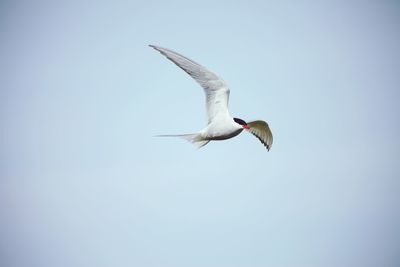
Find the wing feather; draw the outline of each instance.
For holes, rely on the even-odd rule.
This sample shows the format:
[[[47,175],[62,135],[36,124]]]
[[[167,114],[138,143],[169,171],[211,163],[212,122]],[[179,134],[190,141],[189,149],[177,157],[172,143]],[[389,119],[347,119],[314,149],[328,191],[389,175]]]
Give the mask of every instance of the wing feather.
[[[230,91],[224,81],[215,74],[199,64],[192,60],[178,53],[168,49],[152,45],[149,46],[153,48],[158,51],[165,56],[192,77],[195,81],[199,83],[204,90],[206,97],[207,112],[208,118],[208,123],[211,123],[216,117],[229,115],[228,108],[229,95]]]
[[[267,149],[269,151],[271,147],[273,142],[273,138],[272,133],[268,125],[265,121],[259,120],[255,121],[254,121],[247,123],[247,124],[249,128],[248,131],[258,138],[261,142]]]

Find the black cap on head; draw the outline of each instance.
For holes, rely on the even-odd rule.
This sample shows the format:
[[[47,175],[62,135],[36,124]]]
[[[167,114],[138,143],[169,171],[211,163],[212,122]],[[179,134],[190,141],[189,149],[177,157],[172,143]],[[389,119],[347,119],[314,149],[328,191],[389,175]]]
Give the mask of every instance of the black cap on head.
[[[238,118],[234,118],[234,121],[239,124],[242,125],[247,125],[247,123],[243,120]]]

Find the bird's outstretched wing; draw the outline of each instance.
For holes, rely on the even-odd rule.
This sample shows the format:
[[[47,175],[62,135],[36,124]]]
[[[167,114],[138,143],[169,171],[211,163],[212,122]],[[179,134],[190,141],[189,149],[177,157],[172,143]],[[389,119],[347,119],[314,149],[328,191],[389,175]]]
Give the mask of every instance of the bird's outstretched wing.
[[[248,127],[248,131],[250,132],[260,140],[263,145],[268,149],[269,151],[271,147],[273,142],[273,138],[272,133],[268,125],[265,121],[259,120],[255,121],[254,121],[247,123]]]
[[[229,89],[222,79],[220,79],[217,75],[190,59],[185,57],[180,54],[168,49],[152,45],[148,45],[158,51],[165,56],[183,70],[187,73],[195,80],[199,83],[204,90],[206,97],[206,102],[208,119],[208,123],[211,123],[216,117],[223,116],[229,116],[228,107],[229,95],[230,91]]]

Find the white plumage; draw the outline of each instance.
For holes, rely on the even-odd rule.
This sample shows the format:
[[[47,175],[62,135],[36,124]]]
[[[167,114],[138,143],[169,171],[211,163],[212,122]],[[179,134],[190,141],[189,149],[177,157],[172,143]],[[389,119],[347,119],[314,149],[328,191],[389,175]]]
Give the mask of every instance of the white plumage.
[[[208,125],[204,129],[197,133],[180,135],[162,135],[165,136],[175,136],[183,138],[193,143],[199,147],[206,145],[210,140],[223,140],[231,138],[241,133],[243,129],[246,129],[259,138],[269,151],[272,144],[272,134],[266,122],[262,121],[258,121],[247,123],[240,119],[232,118],[229,113],[228,106],[230,90],[222,79],[212,72],[190,59],[169,49],[163,48],[158,46],[150,45],[153,48],[161,53],[191,76],[195,80],[199,83],[204,90],[206,97],[206,101],[208,120]]]

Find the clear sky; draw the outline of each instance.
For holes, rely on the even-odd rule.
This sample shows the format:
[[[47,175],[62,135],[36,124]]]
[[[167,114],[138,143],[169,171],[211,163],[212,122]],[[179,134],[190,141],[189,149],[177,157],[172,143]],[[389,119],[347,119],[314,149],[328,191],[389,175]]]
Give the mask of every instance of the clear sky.
[[[11,267],[141,266],[146,267],[220,266],[289,267],[400,267],[400,144],[399,140],[400,58],[400,3],[396,1],[172,1],[1,1],[0,7],[0,266]],[[269,123],[274,135],[274,143],[269,153],[251,134],[244,133],[231,140],[211,143],[199,150],[183,140],[154,138],[157,134],[190,133],[202,129],[206,123],[204,96],[200,87],[185,73],[147,45],[160,45],[184,54],[220,75],[231,88],[230,109],[232,115],[246,120],[263,119]]]

